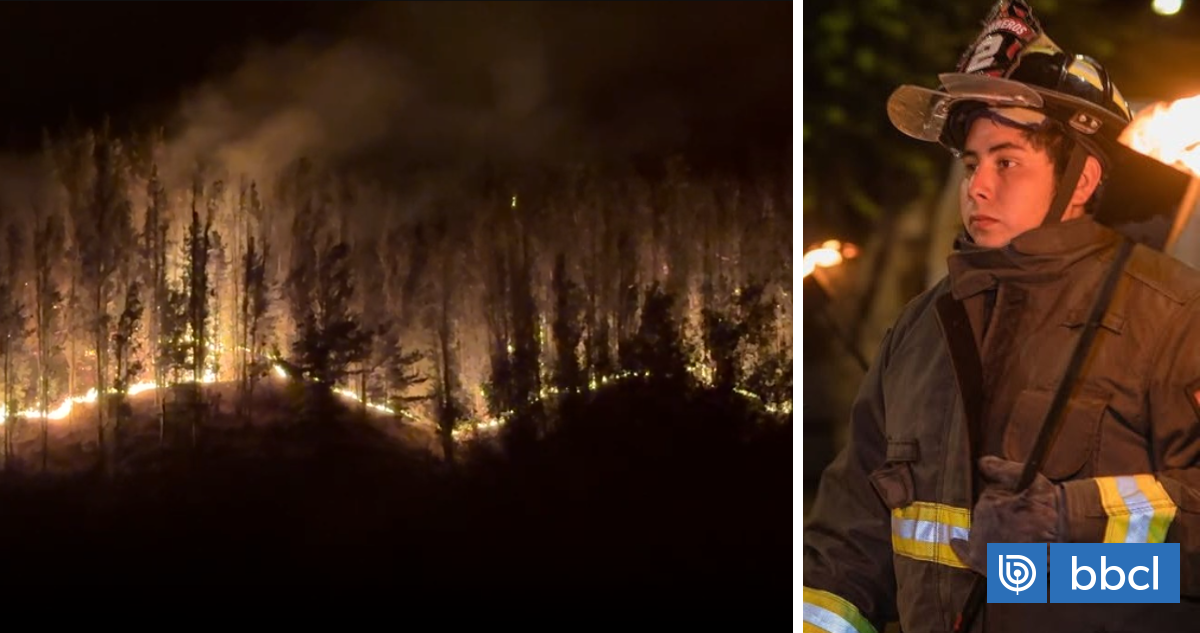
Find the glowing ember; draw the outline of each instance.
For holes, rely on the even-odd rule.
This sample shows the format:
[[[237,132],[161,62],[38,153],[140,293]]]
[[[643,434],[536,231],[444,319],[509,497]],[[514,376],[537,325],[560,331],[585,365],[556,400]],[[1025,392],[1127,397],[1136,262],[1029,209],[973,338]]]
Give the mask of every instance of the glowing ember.
[[[65,420],[70,414],[75,404],[88,404],[95,403],[97,399],[97,392],[95,388],[90,388],[85,395],[68,398],[54,408],[48,409],[45,418],[52,421]],[[130,385],[126,394],[133,396],[159,387],[153,382],[142,382]],[[42,419],[42,413],[37,407],[16,412],[13,416],[32,420]],[[206,384],[216,382],[216,375],[209,370],[200,381]],[[9,417],[4,406],[0,404],[0,426]],[[115,393],[115,390],[110,390],[110,393]]]
[[[466,424],[452,432],[456,440],[495,430],[506,423],[514,412],[506,411],[498,417]],[[56,407],[47,411],[45,418],[52,421],[64,420],[70,415],[74,405],[96,403],[97,393],[93,387],[85,395],[66,399]],[[632,378],[647,378],[651,375],[647,372],[620,371],[614,374],[593,379],[588,387],[574,392],[594,391],[602,387]],[[688,366],[689,373],[705,384],[711,384],[711,366]],[[131,396],[158,388],[154,382],[141,382],[130,386],[127,393]],[[543,400],[560,395],[567,391],[545,386],[532,400]],[[30,419],[42,419],[42,414],[37,408],[16,412],[15,417]],[[366,407],[382,413],[396,415],[397,411],[385,405],[368,401]],[[335,393],[359,403],[363,402],[359,395],[347,389],[335,388]],[[767,405],[768,411],[791,414],[791,402],[779,406]],[[278,377],[288,379],[289,375],[279,363],[272,363],[272,368]],[[423,421],[411,412],[400,409],[399,414],[418,423]],[[200,381],[205,384],[216,382],[216,375],[208,371]],[[762,400],[756,395],[738,388],[739,393],[750,398]],[[0,405],[0,426],[8,416],[4,408]],[[836,254],[841,258],[837,250],[830,248]]]
[[[1155,103],[1141,110],[1123,132],[1119,140],[1136,151],[1186,171],[1195,176],[1200,176],[1200,94],[1170,102]]]

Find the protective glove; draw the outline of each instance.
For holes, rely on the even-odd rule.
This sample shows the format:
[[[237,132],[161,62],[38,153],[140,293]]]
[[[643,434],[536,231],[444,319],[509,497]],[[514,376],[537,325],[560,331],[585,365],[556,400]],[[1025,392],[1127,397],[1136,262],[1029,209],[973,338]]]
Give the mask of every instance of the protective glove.
[[[969,539],[951,539],[950,546],[957,556],[974,571],[985,576],[987,572],[987,543],[1037,543],[1064,542],[1067,536],[1064,493],[1061,485],[1052,483],[1040,472],[1025,491],[1017,493],[1015,489],[1024,467],[1023,463],[1009,461],[995,456],[984,456],[979,461],[980,472],[985,482],[985,487],[973,511]]]

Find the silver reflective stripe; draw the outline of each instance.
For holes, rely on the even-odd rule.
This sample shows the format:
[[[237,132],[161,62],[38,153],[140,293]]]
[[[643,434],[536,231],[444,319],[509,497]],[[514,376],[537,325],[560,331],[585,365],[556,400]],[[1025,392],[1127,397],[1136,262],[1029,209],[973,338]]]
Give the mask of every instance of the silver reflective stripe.
[[[1117,489],[1126,508],[1129,512],[1128,527],[1125,543],[1147,543],[1151,522],[1155,515],[1155,509],[1138,485],[1134,477],[1123,476],[1116,478]]]
[[[966,528],[952,526],[948,524],[930,521],[892,517],[892,531],[895,536],[922,542],[948,545],[952,539],[968,539],[970,530]]]
[[[822,628],[830,633],[859,633],[851,623],[835,613],[819,606],[806,602],[803,606],[803,622]]]

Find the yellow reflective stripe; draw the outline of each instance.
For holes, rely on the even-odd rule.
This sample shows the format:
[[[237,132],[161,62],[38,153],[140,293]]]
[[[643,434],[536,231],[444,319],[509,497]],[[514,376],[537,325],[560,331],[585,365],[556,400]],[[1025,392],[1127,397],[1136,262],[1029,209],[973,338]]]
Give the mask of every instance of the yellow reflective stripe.
[[[950,547],[951,539],[965,539],[969,537],[971,519],[969,510],[941,504],[926,502],[916,502],[909,506],[892,511],[892,544],[894,552],[910,558],[966,569],[967,565],[960,560]]]
[[[830,592],[803,587],[803,632],[808,633],[876,633],[876,629],[852,603]]]
[[[1149,475],[1139,480],[1139,486],[1148,499],[1155,500],[1145,543],[1165,543],[1168,530],[1176,515],[1177,507],[1164,488],[1158,480]]]
[[[1175,516],[1177,508],[1165,490],[1152,474],[1139,474],[1130,476],[1096,477],[1102,506],[1108,518],[1104,539],[1104,543],[1164,543],[1167,532]]]
[[[921,501],[916,501],[910,505],[893,511],[893,517],[923,521],[931,521],[944,524],[958,528],[969,529],[971,525],[971,514],[968,509],[937,503]]]

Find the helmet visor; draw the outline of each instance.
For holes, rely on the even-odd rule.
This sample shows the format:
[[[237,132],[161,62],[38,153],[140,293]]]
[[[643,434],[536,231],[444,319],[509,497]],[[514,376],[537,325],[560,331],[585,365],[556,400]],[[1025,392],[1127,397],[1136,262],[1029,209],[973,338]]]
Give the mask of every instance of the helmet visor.
[[[958,73],[947,73],[939,76],[943,89],[939,91],[906,84],[896,89],[888,99],[887,107],[889,118],[894,126],[908,136],[928,142],[939,142],[953,105],[963,102],[976,102],[990,106],[1032,108],[1042,108],[1044,99],[1036,90],[1022,83],[988,76]]]

